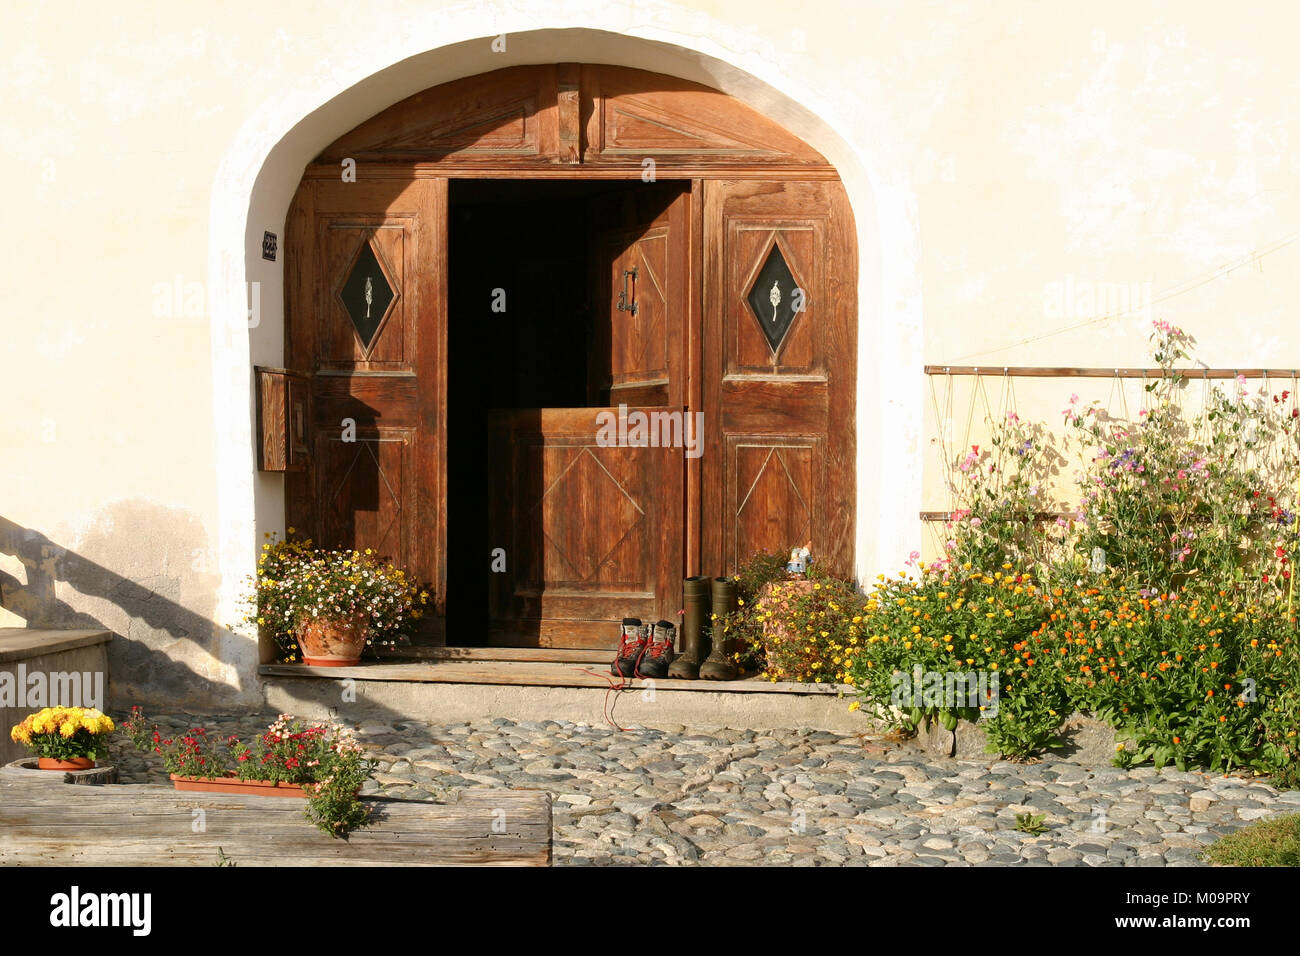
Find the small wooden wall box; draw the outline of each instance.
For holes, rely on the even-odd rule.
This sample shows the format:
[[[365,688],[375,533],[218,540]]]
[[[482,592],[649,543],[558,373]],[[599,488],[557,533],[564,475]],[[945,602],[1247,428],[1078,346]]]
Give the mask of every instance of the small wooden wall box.
[[[308,457],[306,434],[310,396],[310,380],[307,375],[280,368],[256,367],[257,386],[259,442],[259,470],[271,472],[291,472],[305,470]]]

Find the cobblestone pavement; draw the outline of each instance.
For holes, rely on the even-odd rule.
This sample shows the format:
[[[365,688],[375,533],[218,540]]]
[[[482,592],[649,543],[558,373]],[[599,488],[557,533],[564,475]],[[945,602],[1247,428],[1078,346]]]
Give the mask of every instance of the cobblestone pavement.
[[[1089,768],[1070,763],[936,760],[907,744],[810,730],[758,731],[686,728],[617,730],[563,721],[519,722],[499,718],[449,725],[404,721],[359,723],[360,738],[380,764],[365,792],[412,800],[439,800],[457,789],[483,787],[545,789],[553,795],[556,865],[999,865],[1198,866],[1203,846],[1246,823],[1275,813],[1300,812],[1300,791],[1278,791],[1261,781],[1172,770]],[[211,733],[251,736],[267,726],[268,716],[153,718],[164,731],[203,726]],[[118,743],[112,756],[125,783],[166,782],[160,760]],[[1016,815],[1043,815],[1047,832],[1034,836],[1015,830]]]

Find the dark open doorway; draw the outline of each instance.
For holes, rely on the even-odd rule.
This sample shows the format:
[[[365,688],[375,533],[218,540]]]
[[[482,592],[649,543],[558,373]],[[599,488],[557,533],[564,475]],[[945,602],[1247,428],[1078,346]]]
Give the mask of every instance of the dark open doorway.
[[[609,244],[610,227],[622,222],[636,234],[636,223],[650,220],[690,188],[684,182],[452,180],[449,189],[448,246],[448,403],[445,436],[447,444],[447,644],[458,647],[488,643],[492,549],[502,545],[489,539],[489,511],[496,470],[510,467],[509,462],[491,460],[489,418],[492,409],[574,409],[617,404],[618,396],[611,396],[609,316],[610,268],[618,248]],[[540,497],[542,488],[515,489],[520,498]],[[520,557],[506,552],[506,563]]]

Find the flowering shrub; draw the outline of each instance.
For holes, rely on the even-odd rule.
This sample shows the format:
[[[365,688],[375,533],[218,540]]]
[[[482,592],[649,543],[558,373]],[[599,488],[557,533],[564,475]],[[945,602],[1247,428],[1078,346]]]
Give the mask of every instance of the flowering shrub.
[[[361,803],[357,797],[360,788],[373,772],[375,762],[362,757],[362,749],[356,741],[348,736],[340,735],[330,742],[331,757],[321,763],[322,769],[313,782],[304,784],[304,790],[310,794],[307,812],[308,819],[321,830],[334,836],[340,836],[369,822],[371,808]]]
[[[878,584],[864,607],[861,632],[850,639],[848,682],[858,687],[861,702],[879,716],[897,712],[896,721],[909,729],[934,719],[951,728],[958,718],[982,718],[991,751],[1022,759],[1050,746],[1064,715],[1078,709],[1110,722],[1134,746],[1119,751],[1115,761],[1125,767],[1145,762],[1228,770],[1245,765],[1284,777],[1296,768],[1300,674],[1292,621],[1281,601],[1266,605],[1244,603],[1224,588],[1211,598],[1124,590],[1115,571],[1092,584],[1042,589],[1023,573],[930,568],[918,580],[906,575]],[[898,711],[899,677],[913,674],[996,674],[995,698],[975,708],[969,698],[927,694]]]
[[[1189,356],[1192,340],[1182,330],[1158,321],[1152,333],[1153,354],[1163,371],[1162,377],[1148,385],[1149,407],[1139,412],[1137,423],[1108,420],[1094,405],[1068,420],[1082,440],[1086,458],[1081,479],[1081,522],[1076,568],[1103,566],[1120,571],[1127,586],[1158,592],[1178,591],[1193,581],[1210,580],[1212,591],[1226,586],[1243,600],[1263,601],[1289,590],[1290,568],[1297,542],[1294,490],[1296,483],[1295,409],[1289,406],[1290,392],[1250,395],[1241,376],[1227,392],[1204,385],[1203,409],[1195,416],[1188,415],[1184,399],[1191,381],[1173,363]]]
[[[760,676],[771,681],[786,680],[819,683],[842,681],[850,637],[856,633],[855,611],[862,601],[854,583],[834,578],[813,565],[806,580],[774,580],[754,598],[749,619],[754,625],[747,635],[763,669]]]
[[[313,548],[311,540],[280,540],[273,540],[263,546],[250,601],[254,609],[245,620],[263,627],[273,635],[282,660],[293,661],[299,653],[294,633],[305,619],[343,617],[365,614],[370,619],[366,647],[391,645],[409,623],[419,619],[430,595],[411,581],[403,570],[380,562],[368,548],[364,552]]]
[[[862,608],[860,630],[849,639],[847,682],[855,686],[863,703],[877,716],[896,714],[896,721],[910,731],[936,720],[951,730],[959,718],[973,720],[984,716],[990,747],[1008,756],[1025,756],[1051,743],[1065,705],[1059,676],[1029,639],[1042,615],[1043,594],[1029,573],[1016,572],[1008,562],[992,571],[974,569],[968,561],[960,566],[921,567],[918,578],[904,572],[893,580],[881,576]]]
[[[176,738],[164,738],[156,727],[149,726],[140,707],[133,707],[131,718],[123,724],[136,748],[160,754],[168,773],[192,777],[234,777],[239,779],[290,783],[302,786],[308,801],[306,817],[321,830],[339,838],[369,821],[369,810],[358,798],[358,790],[374,771],[374,762],[366,758],[352,731],[332,722],[307,722],[281,713],[267,730],[247,744],[232,735],[220,741],[210,739],[203,728],[197,727]]]
[[[1122,766],[1151,761],[1156,765],[1202,766],[1223,772],[1247,764],[1265,772],[1281,772],[1294,758],[1295,724],[1283,727],[1282,714],[1294,715],[1298,690],[1295,645],[1283,605],[1246,604],[1224,589],[1206,597],[1170,593],[1130,592],[1105,588],[1081,589],[1064,597],[1040,631],[1040,638],[1062,657],[1073,705],[1110,722],[1135,748],[1120,752],[1116,759]]]
[[[1296,442],[1300,413],[1291,391],[1250,393],[1241,376],[1225,391],[1202,381],[1200,411],[1189,414],[1187,395],[1195,380],[1176,366],[1191,355],[1193,340],[1168,322],[1154,323],[1151,352],[1163,374],[1146,386],[1144,406],[1133,421],[1122,421],[1072,395],[1062,414],[1081,461],[1078,510],[1045,524],[1039,511],[1064,509],[1043,501],[1046,481],[1064,461],[1042,426],[1025,424],[1014,412],[994,424],[986,447],[972,446],[955,464],[955,509],[941,560],[914,577],[881,578],[862,609],[860,631],[849,637],[847,682],[859,687],[858,705],[910,728],[933,719],[952,727],[958,717],[980,716],[993,751],[1022,758],[1051,745],[1063,715],[1078,709],[1107,720],[1129,744],[1117,752],[1116,763],[1257,769],[1284,785],[1300,784],[1300,657],[1296,645],[1291,569],[1298,542],[1295,490],[1300,468]],[[949,694],[911,694],[900,707],[898,687],[963,670],[998,676],[995,706],[979,710]]]
[[[763,668],[763,618],[756,606],[760,594],[770,582],[785,580],[787,576],[785,556],[763,550],[756,553],[738,569],[734,577],[737,593],[737,609],[719,619],[710,614],[709,632],[720,634],[724,640],[732,640],[734,649],[733,658],[742,671]]]
[[[11,740],[23,744],[34,756],[59,760],[82,758],[96,759],[102,749],[104,739],[115,730],[113,720],[96,709],[73,707],[50,707],[30,715],[11,729]]]
[[[1041,572],[1052,563],[1054,553],[1065,540],[1054,527],[1043,527],[1038,520],[1041,513],[1053,507],[1048,490],[1050,481],[1065,459],[1054,446],[1043,424],[1024,421],[1015,411],[1008,411],[1003,419],[991,424],[991,436],[987,445],[972,445],[959,459],[951,489],[957,505],[946,525],[945,557],[938,562],[940,570],[948,563],[969,564],[977,568],[996,568],[1004,563]]]

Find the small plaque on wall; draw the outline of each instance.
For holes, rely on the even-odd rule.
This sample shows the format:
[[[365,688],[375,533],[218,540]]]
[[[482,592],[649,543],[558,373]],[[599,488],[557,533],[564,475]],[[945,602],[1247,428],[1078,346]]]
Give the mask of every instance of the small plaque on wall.
[[[257,367],[258,425],[259,470],[277,472],[303,471],[306,466],[309,451],[306,440],[306,427],[310,397],[310,380],[307,375],[283,369]]]

